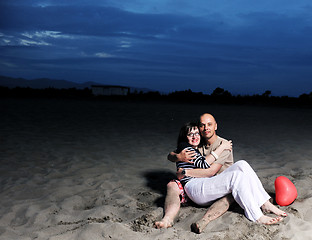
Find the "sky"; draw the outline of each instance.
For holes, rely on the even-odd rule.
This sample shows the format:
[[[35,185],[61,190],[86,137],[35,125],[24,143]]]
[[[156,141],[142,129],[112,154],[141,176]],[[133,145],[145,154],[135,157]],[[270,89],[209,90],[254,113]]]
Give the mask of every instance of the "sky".
[[[312,92],[312,2],[308,0],[191,0],[23,0],[0,0],[0,75],[30,79],[45,78],[73,81],[78,83],[93,81],[101,84],[118,85],[145,88],[166,93],[190,89],[195,92],[210,94],[215,88],[220,87],[234,94],[248,95],[261,94],[267,90],[271,91],[273,96],[296,96]]]

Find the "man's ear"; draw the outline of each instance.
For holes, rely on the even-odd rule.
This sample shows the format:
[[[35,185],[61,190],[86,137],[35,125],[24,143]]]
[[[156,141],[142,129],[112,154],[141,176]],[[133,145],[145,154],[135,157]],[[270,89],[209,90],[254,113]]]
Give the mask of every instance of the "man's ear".
[[[217,122],[215,126],[215,132],[217,129]]]

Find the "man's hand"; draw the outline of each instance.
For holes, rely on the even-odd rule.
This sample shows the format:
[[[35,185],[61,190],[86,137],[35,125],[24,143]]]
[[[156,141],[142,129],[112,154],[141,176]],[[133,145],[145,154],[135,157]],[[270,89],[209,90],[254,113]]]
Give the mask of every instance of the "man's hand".
[[[230,141],[221,141],[220,147],[221,145],[222,149],[223,150],[227,150],[232,151],[232,147],[233,143],[232,145],[232,140],[228,140]]]
[[[179,161],[191,163],[191,161],[193,158],[194,160],[196,155],[195,150],[190,150],[184,149],[178,154],[175,152],[170,152],[167,157],[169,161],[174,162],[179,162]]]
[[[191,163],[191,160],[195,159],[195,158],[196,155],[195,150],[191,150],[186,149],[182,150],[178,155],[177,153],[177,158],[178,160],[183,162],[187,162]]]

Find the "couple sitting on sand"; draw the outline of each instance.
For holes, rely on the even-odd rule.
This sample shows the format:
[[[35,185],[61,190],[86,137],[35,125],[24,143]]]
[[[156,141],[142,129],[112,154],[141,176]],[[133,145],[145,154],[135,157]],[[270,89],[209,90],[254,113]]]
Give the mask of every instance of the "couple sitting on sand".
[[[168,155],[169,161],[176,162],[177,168],[177,176],[179,180],[174,180],[168,183],[167,188],[167,194],[165,202],[164,215],[163,219],[155,223],[156,228],[167,228],[172,226],[175,218],[178,214],[180,207],[180,202],[184,202],[188,198],[198,205],[203,206],[211,205],[207,212],[201,220],[191,225],[192,231],[198,233],[202,232],[209,222],[217,218],[226,212],[231,204],[234,200],[244,209],[245,215],[251,221],[263,224],[275,224],[281,221],[287,214],[275,206],[269,201],[270,197],[263,187],[257,175],[248,163],[243,160],[233,163],[232,142],[224,139],[216,135],[217,123],[212,115],[206,113],[200,116],[199,124],[193,123],[187,123],[181,129],[179,134],[177,150]],[[269,212],[277,215],[277,217],[270,217],[263,214],[263,212]]]

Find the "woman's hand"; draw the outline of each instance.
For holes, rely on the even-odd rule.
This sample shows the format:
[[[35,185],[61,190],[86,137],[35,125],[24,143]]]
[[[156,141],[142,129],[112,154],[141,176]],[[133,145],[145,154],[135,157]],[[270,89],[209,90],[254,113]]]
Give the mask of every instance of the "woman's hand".
[[[186,175],[182,174],[183,169],[181,168],[180,167],[176,173],[178,180],[180,180]]]

